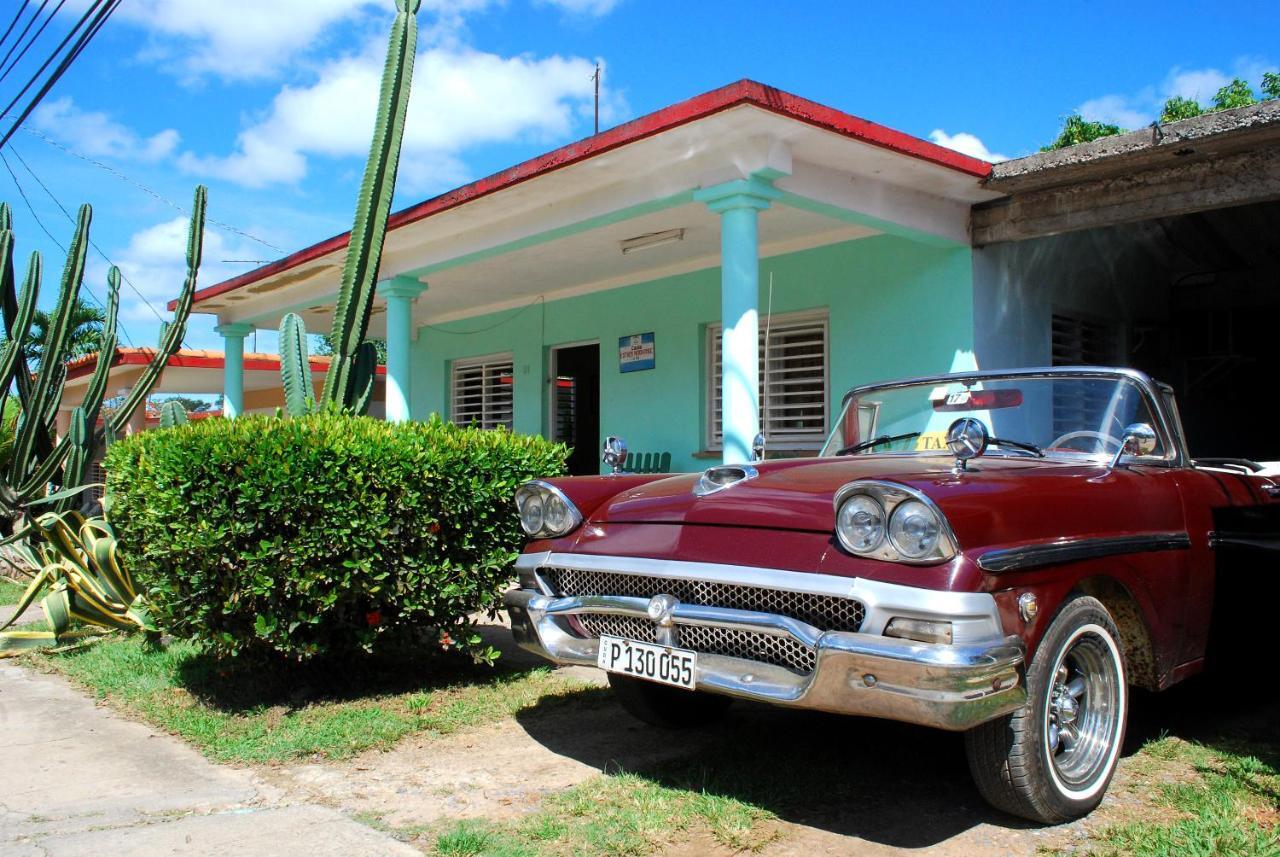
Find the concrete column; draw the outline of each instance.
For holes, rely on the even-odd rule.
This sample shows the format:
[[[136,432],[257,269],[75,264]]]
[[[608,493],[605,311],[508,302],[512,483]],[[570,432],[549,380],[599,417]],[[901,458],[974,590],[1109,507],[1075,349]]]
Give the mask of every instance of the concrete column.
[[[427,285],[413,277],[397,277],[380,283],[377,289],[387,302],[386,322],[387,364],[385,395],[385,418],[389,421],[405,421],[410,420],[412,319],[412,309],[415,299],[427,289]]]
[[[223,412],[225,417],[234,417],[242,413],[244,405],[244,339],[254,330],[253,325],[246,323],[223,323],[214,328],[223,337],[224,345],[224,403]]]
[[[130,436],[138,434],[146,430],[146,423],[147,400],[144,398],[129,416],[126,426],[126,435]]]
[[[758,215],[779,193],[765,180],[751,178],[702,189],[694,195],[721,217],[722,322],[723,328],[722,352],[723,462],[729,464],[751,462],[753,441],[759,430],[759,325],[758,312],[759,290]]]

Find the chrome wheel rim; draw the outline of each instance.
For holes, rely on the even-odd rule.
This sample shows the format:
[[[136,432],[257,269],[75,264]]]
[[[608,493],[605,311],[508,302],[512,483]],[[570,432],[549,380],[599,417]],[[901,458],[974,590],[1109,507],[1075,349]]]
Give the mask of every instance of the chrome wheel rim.
[[[1097,633],[1082,628],[1060,654],[1054,666],[1052,681],[1046,702],[1045,749],[1057,778],[1068,791],[1085,791],[1108,771],[1116,757],[1115,747],[1121,729],[1123,680],[1113,645]]]

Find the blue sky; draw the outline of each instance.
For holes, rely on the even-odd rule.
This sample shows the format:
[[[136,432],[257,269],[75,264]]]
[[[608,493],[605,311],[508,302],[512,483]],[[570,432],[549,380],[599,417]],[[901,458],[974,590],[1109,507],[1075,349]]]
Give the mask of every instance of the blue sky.
[[[1209,99],[1224,81],[1239,74],[1254,84],[1279,61],[1274,3],[915,3],[643,2],[639,0],[426,0],[397,205],[402,207],[591,133],[591,71],[597,59],[604,65],[603,126],[612,125],[746,76],[884,124],[984,157],[1018,157],[1051,140],[1069,111],[1135,128],[1149,122],[1170,93]],[[71,225],[35,177],[65,206],[94,204],[96,252],[87,287],[101,297],[108,256],[136,287],[122,295],[122,325],[132,344],[152,344],[163,305],[181,285],[185,219],[181,213],[198,181],[211,188],[203,286],[347,229],[368,137],[391,0],[126,0],[117,14],[4,152],[39,219],[65,245]],[[0,167],[0,196],[14,207],[19,253],[46,252],[46,299],[52,298],[62,254],[33,218],[7,171]],[[195,318],[186,342],[193,347],[221,347],[210,318]]]

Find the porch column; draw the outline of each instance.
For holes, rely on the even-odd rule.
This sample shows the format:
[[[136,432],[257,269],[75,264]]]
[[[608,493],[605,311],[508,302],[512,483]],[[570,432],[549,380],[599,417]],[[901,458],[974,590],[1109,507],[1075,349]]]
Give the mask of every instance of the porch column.
[[[721,317],[723,326],[721,387],[722,391],[723,461],[728,464],[751,462],[753,441],[759,430],[759,341],[758,301],[759,295],[758,212],[767,208],[778,193],[766,180],[750,178],[702,189],[695,194],[695,199],[703,202],[721,218]]]
[[[387,302],[386,323],[387,360],[385,416],[388,421],[406,421],[410,419],[412,319],[412,303],[428,286],[414,277],[397,277],[380,283],[378,289]]]
[[[244,338],[254,330],[253,325],[246,323],[223,323],[215,327],[215,331],[223,337],[224,347],[224,399],[223,414],[227,417],[235,417],[243,411],[244,369]]]

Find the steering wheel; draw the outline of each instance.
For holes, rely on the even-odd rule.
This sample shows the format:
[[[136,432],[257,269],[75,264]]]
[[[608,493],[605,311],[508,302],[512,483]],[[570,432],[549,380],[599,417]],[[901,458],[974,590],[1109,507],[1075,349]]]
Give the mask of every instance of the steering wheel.
[[[1100,450],[1096,448],[1092,450],[1077,450],[1083,452],[1114,452],[1120,450],[1123,445],[1123,441],[1113,435],[1104,432],[1088,430],[1078,430],[1065,433],[1051,442],[1048,449],[1070,448],[1065,445],[1078,440],[1091,440],[1102,446]],[[1114,449],[1107,450],[1107,444],[1113,445]]]

